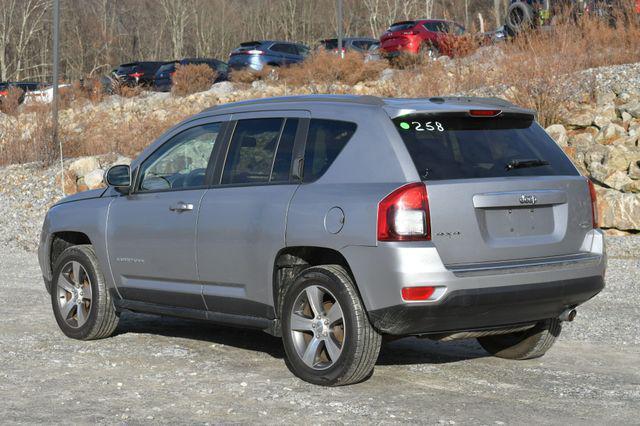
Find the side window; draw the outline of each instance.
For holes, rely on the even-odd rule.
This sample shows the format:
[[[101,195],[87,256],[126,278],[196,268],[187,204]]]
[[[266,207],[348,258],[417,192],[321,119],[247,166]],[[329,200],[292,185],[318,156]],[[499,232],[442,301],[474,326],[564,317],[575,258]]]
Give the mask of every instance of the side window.
[[[281,53],[290,54],[297,54],[297,50],[293,46],[286,44],[274,44],[270,49],[270,50]]]
[[[288,182],[290,173],[293,148],[299,120],[294,118],[287,118],[279,141],[276,154],[273,165],[270,182]]]
[[[205,186],[205,176],[207,167],[215,142],[220,130],[220,123],[213,123],[191,128],[173,137],[152,154],[141,166],[140,177],[138,192],[169,190],[191,189]]]
[[[229,147],[222,177],[222,184],[269,183],[273,161],[284,119],[280,118],[267,118],[265,119],[255,119],[241,120],[237,122]]]
[[[317,119],[311,119],[309,127],[305,151],[304,170],[304,181],[309,182],[317,179],[327,170],[355,132],[357,125],[354,123],[341,121]]]

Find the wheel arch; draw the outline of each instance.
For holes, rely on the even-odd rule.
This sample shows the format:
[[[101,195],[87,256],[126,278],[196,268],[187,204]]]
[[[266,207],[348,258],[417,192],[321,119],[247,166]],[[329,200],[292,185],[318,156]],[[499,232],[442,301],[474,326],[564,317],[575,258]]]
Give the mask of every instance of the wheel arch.
[[[86,233],[78,231],[58,231],[51,234],[49,248],[48,259],[48,266],[50,271],[52,272],[56,261],[58,258],[67,248],[78,245],[92,245],[91,239]]]
[[[344,255],[337,250],[325,247],[311,246],[295,246],[281,249],[276,256],[274,261],[272,286],[274,308],[277,318],[280,318],[282,304],[283,300],[282,297],[287,287],[293,283],[297,275],[303,270],[313,266],[332,264],[342,266],[347,272],[358,289],[356,280],[349,264]]]

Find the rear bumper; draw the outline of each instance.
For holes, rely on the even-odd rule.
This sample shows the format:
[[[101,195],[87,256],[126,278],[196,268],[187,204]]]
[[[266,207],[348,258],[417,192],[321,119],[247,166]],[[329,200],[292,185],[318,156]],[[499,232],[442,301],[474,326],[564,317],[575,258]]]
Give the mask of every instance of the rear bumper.
[[[426,305],[402,304],[369,312],[369,318],[373,325],[379,332],[392,335],[412,335],[476,330],[534,322],[541,320],[558,317],[565,309],[575,307],[593,297],[603,289],[604,281],[602,275],[583,278],[532,284],[459,290],[448,293],[438,304]]]
[[[349,246],[341,250],[352,271],[363,301],[373,324],[381,332],[398,335],[436,333],[450,331],[460,331],[523,323],[556,317],[566,308],[577,306],[597,294],[603,287],[606,260],[603,232],[595,229],[587,234],[579,252],[572,255],[504,262],[453,266],[444,265],[433,242],[399,243],[379,243],[377,247]],[[402,287],[430,286],[438,288],[434,300],[406,302],[402,297]]]

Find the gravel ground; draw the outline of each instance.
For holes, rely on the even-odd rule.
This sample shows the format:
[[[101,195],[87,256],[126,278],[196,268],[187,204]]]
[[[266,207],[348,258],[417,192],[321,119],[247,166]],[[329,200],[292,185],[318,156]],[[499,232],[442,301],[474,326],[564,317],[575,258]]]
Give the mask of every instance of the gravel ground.
[[[473,341],[443,343],[407,338],[384,345],[373,376],[362,384],[339,388],[320,388],[297,380],[286,370],[280,341],[261,332],[241,331],[188,321],[144,315],[124,314],[116,336],[101,341],[81,342],[68,339],[57,329],[34,253],[0,247],[0,366],[0,409],[3,424],[22,423],[321,423],[394,423],[398,422],[439,424],[578,423],[637,424],[640,407],[640,275],[640,237],[609,238],[610,258],[606,289],[580,309],[576,322],[566,325],[560,340],[543,359],[517,362],[491,358]]]

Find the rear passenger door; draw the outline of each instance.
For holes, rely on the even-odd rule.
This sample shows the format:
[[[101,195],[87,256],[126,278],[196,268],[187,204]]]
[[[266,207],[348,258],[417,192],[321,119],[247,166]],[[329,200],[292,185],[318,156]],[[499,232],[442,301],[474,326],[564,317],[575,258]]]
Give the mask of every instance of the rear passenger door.
[[[202,199],[197,228],[197,261],[199,278],[203,285],[203,295],[208,311],[265,318],[274,318],[272,290],[273,263],[277,254],[285,245],[286,212],[290,201],[299,184],[290,172],[301,162],[292,160],[305,135],[309,114],[305,111],[276,111],[272,112],[237,114],[232,115],[231,134],[226,151],[216,168],[219,174],[214,177],[214,184]]]

